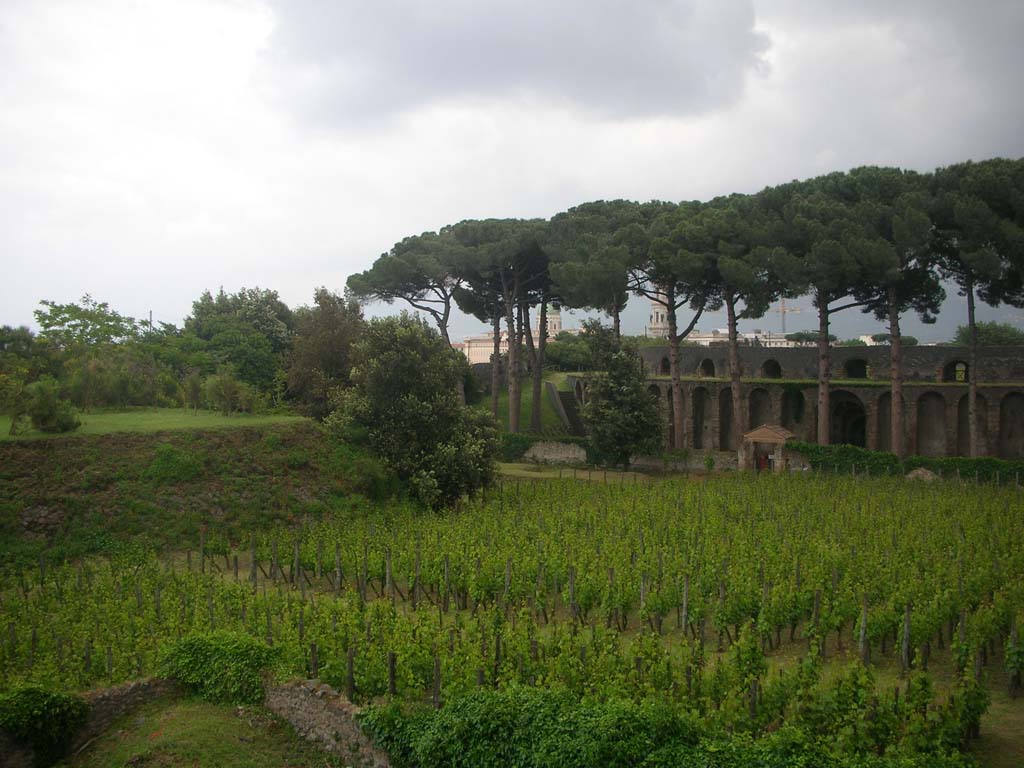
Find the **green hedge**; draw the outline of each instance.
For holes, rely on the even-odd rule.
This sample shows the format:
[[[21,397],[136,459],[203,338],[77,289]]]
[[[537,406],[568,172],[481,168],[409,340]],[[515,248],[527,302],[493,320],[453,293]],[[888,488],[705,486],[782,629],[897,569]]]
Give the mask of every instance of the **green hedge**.
[[[787,449],[804,456],[813,469],[817,470],[876,475],[903,475],[916,468],[923,467],[943,477],[955,477],[958,473],[962,479],[984,482],[1011,483],[1018,479],[1024,480],[1024,460],[1006,460],[988,457],[979,458],[910,456],[901,461],[893,453],[879,452],[848,445],[834,445],[824,446],[796,441],[791,441],[786,444]]]
[[[80,697],[50,691],[34,686],[25,686],[0,695],[0,728],[16,740],[34,751],[36,766],[48,766],[62,757],[76,732],[84,725],[88,712],[88,705]]]
[[[665,701],[602,700],[576,700],[564,692],[515,686],[498,690],[482,689],[448,702],[440,711],[404,708],[399,704],[368,708],[360,715],[361,725],[389,755],[395,768],[503,768],[510,765],[525,768],[605,768],[609,766],[632,766],[636,768],[876,768],[965,768],[974,762],[958,754],[898,754],[876,757],[870,754],[836,754],[828,742],[807,729],[787,725],[760,737],[725,731],[709,732],[695,713],[685,711]]]
[[[211,701],[245,704],[261,703],[264,691],[263,675],[281,658],[280,648],[271,647],[247,634],[217,631],[206,634],[195,634],[179,639],[163,650],[161,658],[161,673],[179,681],[203,698]]]

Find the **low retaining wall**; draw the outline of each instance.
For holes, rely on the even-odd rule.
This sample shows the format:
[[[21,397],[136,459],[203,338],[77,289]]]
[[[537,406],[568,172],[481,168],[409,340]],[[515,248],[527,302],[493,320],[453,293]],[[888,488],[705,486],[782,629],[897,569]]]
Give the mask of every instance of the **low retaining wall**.
[[[542,463],[559,464],[585,464],[587,457],[585,449],[578,444],[547,441],[542,441],[532,445],[524,454],[524,460]]]
[[[86,722],[71,741],[68,754],[75,754],[110,727],[116,720],[151,702],[181,693],[177,683],[165,679],[153,678],[123,684],[109,688],[84,692],[80,697],[90,706]],[[31,768],[34,764],[34,754],[32,750],[17,743],[6,734],[0,731],[0,768]]]
[[[368,736],[364,734],[355,718],[360,709],[331,687],[314,681],[299,681],[267,688],[264,704],[267,709],[291,724],[301,736],[316,743],[326,751],[344,756],[348,765],[364,768],[388,768],[390,764],[387,755],[374,747]]]
[[[171,680],[159,678],[151,678],[131,682],[109,688],[85,692],[81,695],[89,707],[89,714],[86,723],[71,742],[70,753],[73,754],[108,729],[116,720],[149,703],[164,698],[180,695],[182,691],[178,684]]]

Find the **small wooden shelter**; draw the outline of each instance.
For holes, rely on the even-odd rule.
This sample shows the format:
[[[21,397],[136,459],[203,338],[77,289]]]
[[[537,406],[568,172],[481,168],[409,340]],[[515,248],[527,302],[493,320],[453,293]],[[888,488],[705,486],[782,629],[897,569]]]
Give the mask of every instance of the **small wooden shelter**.
[[[739,469],[770,469],[776,472],[782,472],[785,468],[784,446],[787,441],[794,437],[793,433],[779,425],[762,425],[743,435],[742,445],[739,449],[738,463]],[[769,446],[773,446],[770,452],[765,449]]]

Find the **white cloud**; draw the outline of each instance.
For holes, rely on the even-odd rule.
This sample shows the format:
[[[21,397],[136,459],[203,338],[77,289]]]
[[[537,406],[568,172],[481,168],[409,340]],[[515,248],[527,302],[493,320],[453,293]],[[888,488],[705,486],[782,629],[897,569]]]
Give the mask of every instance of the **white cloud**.
[[[127,313],[178,322],[203,288],[274,287],[292,304],[308,301],[316,284],[341,290],[345,279],[406,235],[474,216],[545,216],[587,199],[705,198],[863,164],[894,164],[923,170],[970,157],[1024,154],[1023,107],[1015,81],[1024,59],[1011,31],[1021,29],[1020,4],[993,4],[987,14],[966,14],[958,6],[873,4],[854,10],[811,5],[656,2],[641,6],[612,3],[549,5],[438,4],[362,5],[183,1],[9,2],[0,7],[0,154],[0,323],[28,323],[39,299],[72,300],[87,291]],[[631,330],[641,330],[646,309],[630,310]],[[476,322],[458,321],[457,333],[476,329]]]

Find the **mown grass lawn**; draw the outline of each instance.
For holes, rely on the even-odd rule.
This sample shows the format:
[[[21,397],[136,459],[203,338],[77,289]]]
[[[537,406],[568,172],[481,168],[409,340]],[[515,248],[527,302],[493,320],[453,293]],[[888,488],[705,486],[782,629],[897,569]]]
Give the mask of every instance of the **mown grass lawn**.
[[[78,413],[83,424],[76,430],[62,436],[97,435],[121,432],[149,433],[163,431],[250,426],[262,426],[272,424],[301,422],[305,417],[286,414],[270,414],[260,415],[236,414],[225,416],[215,411],[201,410],[197,412],[180,408],[133,408],[119,411],[100,411],[89,413]],[[9,435],[10,417],[3,414],[0,418],[0,441],[12,439],[40,439],[58,436],[33,430],[27,433],[13,437]]]

